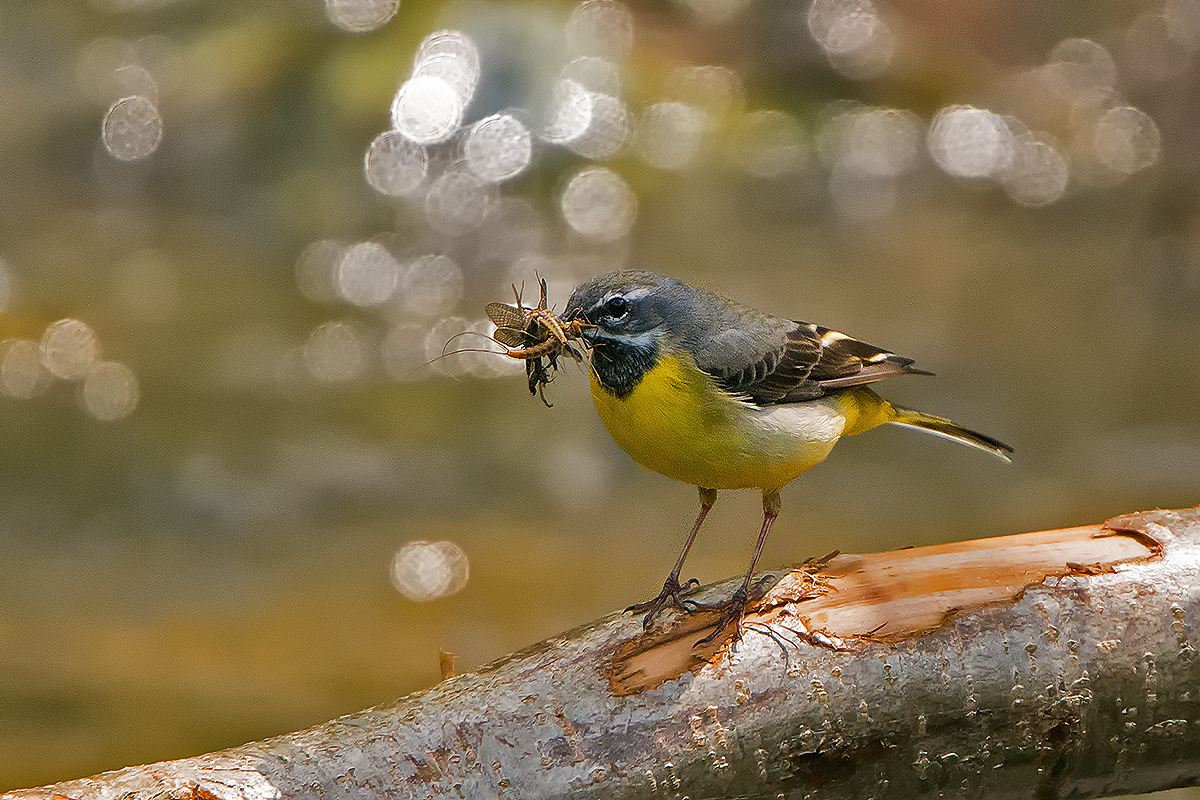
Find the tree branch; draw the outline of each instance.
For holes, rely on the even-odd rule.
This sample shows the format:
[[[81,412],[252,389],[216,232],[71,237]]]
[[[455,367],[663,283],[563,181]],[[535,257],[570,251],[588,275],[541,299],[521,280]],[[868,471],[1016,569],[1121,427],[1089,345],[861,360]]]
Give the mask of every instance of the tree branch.
[[[1200,663],[1195,650],[1200,609],[1200,510],[1135,514],[1098,525],[861,556],[841,556],[784,574],[751,609],[740,648],[731,654],[728,641],[700,653],[692,645],[712,630],[714,615],[681,615],[643,636],[639,618],[617,613],[420,693],[297,733],[198,757],[140,767],[3,795],[3,800],[198,798],[202,800],[271,800],[275,798],[486,797],[771,797],[798,792],[817,798],[904,797],[1096,797],[1190,785],[1200,780]],[[719,597],[735,585],[727,581],[707,591]]]

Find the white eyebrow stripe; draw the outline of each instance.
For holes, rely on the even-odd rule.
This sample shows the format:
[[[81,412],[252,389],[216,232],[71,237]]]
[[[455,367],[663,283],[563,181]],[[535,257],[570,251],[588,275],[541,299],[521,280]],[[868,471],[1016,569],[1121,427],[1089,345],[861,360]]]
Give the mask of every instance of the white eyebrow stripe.
[[[642,287],[631,290],[627,292],[615,291],[607,293],[598,301],[591,306],[589,310],[599,309],[612,299],[619,296],[623,297],[628,301],[634,301],[647,296],[651,293],[652,289],[649,287]]]

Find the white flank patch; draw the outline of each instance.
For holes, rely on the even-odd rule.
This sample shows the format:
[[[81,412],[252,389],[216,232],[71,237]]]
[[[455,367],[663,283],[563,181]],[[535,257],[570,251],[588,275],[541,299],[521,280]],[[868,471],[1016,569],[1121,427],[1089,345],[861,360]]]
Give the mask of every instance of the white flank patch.
[[[772,449],[798,449],[807,444],[826,444],[839,439],[845,427],[846,419],[835,400],[821,399],[799,403],[792,403],[769,406],[754,414],[754,423],[765,435]]]

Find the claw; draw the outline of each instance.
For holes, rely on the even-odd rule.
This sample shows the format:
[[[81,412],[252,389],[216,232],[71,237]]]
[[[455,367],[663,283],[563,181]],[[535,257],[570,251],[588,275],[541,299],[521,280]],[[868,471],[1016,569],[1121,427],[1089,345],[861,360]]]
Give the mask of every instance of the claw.
[[[748,580],[739,586],[727,601],[712,603],[701,603],[691,600],[684,601],[690,612],[701,611],[720,611],[721,615],[716,628],[712,633],[696,642],[694,647],[704,647],[712,644],[718,640],[731,623],[736,626],[732,637],[732,649],[736,652],[737,646],[741,638],[741,624],[745,614],[745,608],[751,597],[757,600],[765,593],[765,586],[775,577],[769,574],[762,577],[751,586]]]
[[[676,577],[672,575],[664,582],[663,588],[659,595],[651,600],[629,606],[624,611],[639,613],[643,611],[647,612],[643,620],[643,629],[649,629],[655,618],[662,610],[668,601],[675,607],[692,613],[686,604],[690,602],[683,598],[694,591],[700,586],[698,579],[692,577],[681,586]]]
[[[721,614],[717,627],[712,633],[696,642],[695,647],[704,647],[714,643],[731,623],[735,624],[734,641],[734,649],[740,636],[740,626],[745,614],[745,607],[748,595],[747,588],[743,583],[728,600],[722,603],[704,604],[692,602],[693,610],[720,610]]]

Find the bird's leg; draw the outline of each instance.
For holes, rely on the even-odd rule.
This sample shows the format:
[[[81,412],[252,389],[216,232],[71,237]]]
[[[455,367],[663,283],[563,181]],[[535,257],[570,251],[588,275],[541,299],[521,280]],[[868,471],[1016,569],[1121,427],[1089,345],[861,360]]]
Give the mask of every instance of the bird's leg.
[[[717,639],[729,624],[733,623],[737,628],[734,633],[734,648],[740,636],[740,624],[745,612],[745,606],[751,594],[751,585],[755,568],[760,557],[770,530],[779,513],[781,504],[779,490],[769,492],[764,490],[763,495],[764,519],[749,568],[743,582],[728,600],[720,603],[702,604],[687,600],[689,607],[698,610],[718,610],[722,613],[715,631],[697,642],[695,646],[702,646],[710,644]]]
[[[657,615],[668,601],[679,608],[690,610],[684,603],[682,597],[700,583],[694,577],[681,586],[679,576],[683,565],[689,551],[705,518],[715,503],[717,494],[716,490],[700,488],[699,492],[701,504],[699,514],[692,528],[677,562],[665,582],[659,595],[652,600],[630,606],[625,610],[635,612],[647,611],[642,624],[647,630]]]

